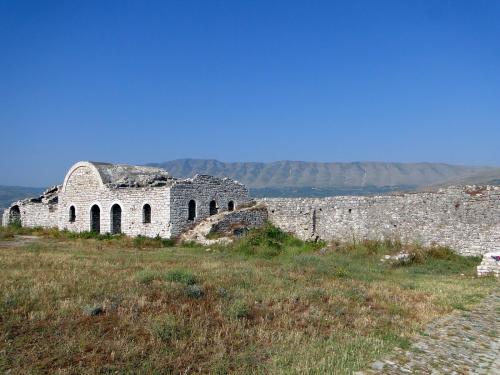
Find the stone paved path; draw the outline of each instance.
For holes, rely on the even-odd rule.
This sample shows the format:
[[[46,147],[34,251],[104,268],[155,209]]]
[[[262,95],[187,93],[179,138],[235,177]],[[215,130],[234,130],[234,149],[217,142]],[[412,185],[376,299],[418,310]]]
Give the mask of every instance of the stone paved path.
[[[490,296],[472,311],[455,313],[437,320],[428,326],[424,334],[417,339],[410,350],[396,349],[387,359],[374,362],[370,368],[356,374],[496,374],[500,374],[500,291]]]

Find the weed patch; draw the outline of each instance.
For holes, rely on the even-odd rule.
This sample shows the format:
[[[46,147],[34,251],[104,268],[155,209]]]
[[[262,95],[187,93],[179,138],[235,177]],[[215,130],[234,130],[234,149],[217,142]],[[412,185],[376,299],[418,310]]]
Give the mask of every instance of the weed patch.
[[[148,270],[141,270],[143,271],[139,271],[136,275],[136,278],[139,283],[147,285],[151,284],[154,280],[160,278],[160,277],[159,273],[154,271]]]
[[[247,256],[247,257],[254,256],[270,259],[282,255],[290,255],[311,252],[319,249],[324,246],[324,242],[311,242],[303,241],[290,234],[285,232],[269,223],[267,223],[264,227],[251,230],[232,244],[227,247],[229,251]]]
[[[174,316],[170,315],[165,315],[156,319],[153,323],[150,330],[153,337],[164,343],[169,344],[174,340],[178,340],[184,337],[188,334],[188,330],[183,323],[183,322]]]
[[[192,285],[197,283],[198,281],[195,275],[191,272],[184,269],[175,269],[168,271],[165,275],[165,280],[172,282],[176,282],[188,285]]]
[[[250,308],[246,302],[242,300],[238,299],[231,304],[229,309],[228,312],[229,317],[234,319],[238,319],[249,318],[250,316]]]

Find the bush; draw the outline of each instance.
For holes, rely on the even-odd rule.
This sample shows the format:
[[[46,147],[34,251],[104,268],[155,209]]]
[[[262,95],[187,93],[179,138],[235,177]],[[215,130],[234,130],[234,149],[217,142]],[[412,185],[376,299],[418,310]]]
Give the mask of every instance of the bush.
[[[173,316],[168,315],[160,318],[155,321],[152,325],[151,330],[151,334],[156,338],[165,343],[170,343],[175,340],[179,339],[183,337],[188,333],[186,328],[182,323]]]
[[[450,249],[446,247],[438,246],[440,247],[423,248],[419,246],[415,246],[404,250],[410,255],[404,264],[408,265],[413,264],[422,264],[429,260],[453,260],[460,256],[455,253]]]
[[[165,275],[165,280],[173,282],[177,282],[188,285],[193,285],[197,283],[197,279],[194,274],[186,270],[180,269],[175,269],[168,271]]]
[[[198,285],[194,284],[192,285],[188,285],[186,288],[186,295],[191,298],[198,299],[203,297],[204,295],[204,290]]]
[[[15,228],[10,226],[6,226],[8,227],[4,227],[0,228],[0,239],[13,239],[16,233]]]
[[[140,235],[136,236],[138,237],[134,237],[133,242],[134,247],[141,248],[156,248],[171,247],[175,246],[175,241],[171,239],[162,239],[159,235],[153,238]]]
[[[285,232],[269,223],[268,222],[265,226],[248,231],[245,235],[229,246],[229,250],[241,253],[248,256],[258,256],[266,258],[270,258],[278,256],[282,254],[308,252],[317,250],[324,246],[324,242],[311,242],[303,241],[290,234]]]
[[[142,270],[136,274],[136,277],[139,283],[147,285],[151,284],[154,280],[158,278],[158,273],[150,270]]]
[[[237,300],[233,302],[228,311],[229,317],[236,319],[250,318],[250,308],[247,303],[242,300]]]
[[[91,306],[86,306],[84,309],[84,311],[85,315],[92,316],[97,316],[103,314],[104,314],[105,310],[104,310],[103,306],[99,305],[93,305]]]
[[[39,233],[35,233],[41,228],[33,228],[23,227],[19,225],[15,224],[10,224],[6,226],[0,226],[0,239],[9,239],[13,238],[17,235],[22,235],[37,234]]]
[[[174,247],[176,244],[175,240],[171,239],[161,239],[162,248],[163,247]]]

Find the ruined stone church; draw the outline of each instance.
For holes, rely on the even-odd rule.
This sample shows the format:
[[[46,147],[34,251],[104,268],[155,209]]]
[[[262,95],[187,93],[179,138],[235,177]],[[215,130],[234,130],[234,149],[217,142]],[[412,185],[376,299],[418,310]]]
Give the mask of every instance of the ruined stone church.
[[[198,175],[189,179],[178,179],[171,176],[165,170],[158,168],[83,161],[72,166],[67,173],[62,184],[49,189],[40,197],[15,202],[3,213],[3,224],[16,222],[29,227],[55,227],[77,232],[90,231],[115,234],[122,233],[133,236],[141,235],[151,237],[159,236],[165,238],[175,237],[198,222],[221,211],[231,211],[250,202],[248,190],[243,184],[228,178],[221,178],[205,175]]]

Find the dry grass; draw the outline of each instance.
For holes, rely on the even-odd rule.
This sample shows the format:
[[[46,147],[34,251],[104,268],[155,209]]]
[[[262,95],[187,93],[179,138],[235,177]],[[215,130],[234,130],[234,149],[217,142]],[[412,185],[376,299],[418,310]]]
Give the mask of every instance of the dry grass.
[[[259,239],[256,233],[229,248],[175,247],[162,247],[161,241],[151,244],[145,240],[140,243],[128,238],[96,239],[70,238],[65,234],[38,231],[45,236],[40,241],[21,247],[8,246],[11,240],[4,241],[0,251],[0,372],[10,370],[15,373],[85,374],[104,373],[162,374],[173,373],[347,373],[358,369],[395,346],[407,346],[410,338],[430,320],[455,308],[468,309],[496,286],[492,279],[476,279],[473,275],[478,259],[465,259],[439,251],[405,267],[392,267],[379,263],[380,254],[397,252],[398,244],[371,242],[355,245],[339,245],[320,255],[316,245],[301,242],[271,231],[270,238]],[[96,307],[102,307],[103,313],[89,314]]]

